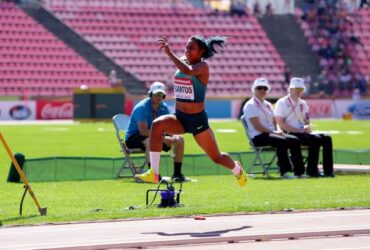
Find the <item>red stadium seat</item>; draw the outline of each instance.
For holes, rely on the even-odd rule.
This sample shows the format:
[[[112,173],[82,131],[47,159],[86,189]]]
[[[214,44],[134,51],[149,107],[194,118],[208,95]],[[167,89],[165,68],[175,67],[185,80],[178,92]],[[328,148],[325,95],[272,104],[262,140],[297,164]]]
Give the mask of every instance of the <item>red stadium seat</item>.
[[[202,34],[206,36],[218,34],[229,37],[229,42],[221,54],[209,63],[216,66],[212,69],[212,76],[209,87],[213,84],[222,91],[212,92],[227,96],[240,95],[239,91],[248,92],[250,87],[244,83],[253,79],[249,76],[265,75],[266,71],[283,76],[283,69],[284,63],[255,17],[251,16],[239,18],[226,15],[210,16],[207,10],[195,8],[187,0],[167,1],[151,0],[141,1],[119,0],[121,1],[107,0],[83,1],[61,0],[54,4],[54,0],[46,0],[46,6],[57,16],[87,39],[99,49],[118,63],[124,68],[146,82],[146,86],[153,81],[168,81],[174,73],[174,67],[156,47],[155,42],[162,35],[169,35],[172,48],[178,55],[182,55],[186,39],[193,34]],[[229,92],[229,79],[235,79],[238,87]],[[276,87],[281,88],[278,82]],[[217,83],[222,80],[222,84]]]
[[[0,48],[0,58],[4,70],[4,74],[0,81],[0,90],[7,95],[21,95],[25,92],[29,92],[33,95],[58,95],[71,94],[71,88],[80,86],[79,79],[96,79],[99,85],[105,86],[109,86],[107,77],[100,72],[92,77],[90,76],[91,72],[97,72],[94,66],[91,65],[62,42],[15,5],[12,3],[7,3],[8,8],[0,8],[0,20],[1,28],[0,37],[2,42]],[[60,80],[67,80],[73,84],[68,85],[69,90],[61,91],[57,91],[54,89],[59,88]]]

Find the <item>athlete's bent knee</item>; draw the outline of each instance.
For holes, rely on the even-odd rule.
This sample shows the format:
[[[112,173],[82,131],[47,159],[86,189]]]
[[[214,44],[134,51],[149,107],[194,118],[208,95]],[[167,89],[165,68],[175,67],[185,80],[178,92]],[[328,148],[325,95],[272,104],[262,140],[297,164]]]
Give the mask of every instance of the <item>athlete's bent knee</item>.
[[[175,145],[183,145],[184,143],[184,138],[182,136],[178,135],[174,135],[173,137]]]
[[[165,122],[161,120],[154,120],[152,124],[151,130],[155,133],[158,133],[163,134],[164,130],[164,128]]]

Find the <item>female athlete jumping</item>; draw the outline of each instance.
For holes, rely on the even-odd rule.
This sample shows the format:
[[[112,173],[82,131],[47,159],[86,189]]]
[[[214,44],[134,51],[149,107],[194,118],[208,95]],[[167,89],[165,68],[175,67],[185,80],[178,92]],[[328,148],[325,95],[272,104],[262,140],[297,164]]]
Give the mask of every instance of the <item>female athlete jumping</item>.
[[[184,59],[178,58],[171,50],[166,37],[159,39],[157,43],[159,47],[169,58],[173,62],[177,69],[174,78],[174,96],[176,100],[176,110],[174,115],[166,115],[159,117],[153,121],[150,137],[150,155],[151,169],[144,173],[134,176],[146,182],[150,182],[155,183],[159,182],[159,171],[160,153],[162,148],[163,138],[165,134],[177,134],[192,133],[194,138],[198,144],[213,161],[218,164],[230,169],[235,176],[240,186],[245,186],[247,181],[247,177],[241,165],[238,161],[233,161],[231,157],[226,153],[221,153],[219,149],[212,130],[209,125],[204,103],[209,76],[209,67],[205,59],[211,58],[217,52],[213,46],[216,45],[223,47],[226,41],[224,37],[216,36],[206,39],[202,36],[196,35],[190,37],[186,45]]]

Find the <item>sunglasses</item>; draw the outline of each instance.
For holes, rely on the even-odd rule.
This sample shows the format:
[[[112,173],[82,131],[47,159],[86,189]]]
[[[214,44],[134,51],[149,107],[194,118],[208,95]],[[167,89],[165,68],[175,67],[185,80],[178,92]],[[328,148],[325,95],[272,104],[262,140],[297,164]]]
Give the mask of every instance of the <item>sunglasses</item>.
[[[259,86],[255,88],[258,90],[263,90],[267,91],[269,89],[267,87],[263,86]]]
[[[157,97],[162,97],[162,99],[165,95],[164,94],[159,92],[160,93],[152,94]]]

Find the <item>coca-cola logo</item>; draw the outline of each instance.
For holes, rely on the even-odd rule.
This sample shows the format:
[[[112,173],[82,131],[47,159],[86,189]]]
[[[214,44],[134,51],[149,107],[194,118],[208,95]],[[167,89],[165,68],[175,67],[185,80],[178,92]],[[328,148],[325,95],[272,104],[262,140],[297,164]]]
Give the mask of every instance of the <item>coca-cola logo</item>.
[[[22,105],[18,105],[13,107],[9,110],[9,114],[13,119],[18,120],[24,120],[30,117],[31,113],[31,110],[26,106]]]
[[[71,103],[64,103],[61,105],[53,106],[53,104],[52,103],[48,103],[42,108],[41,113],[41,118],[44,119],[69,119],[73,117],[73,104]]]

